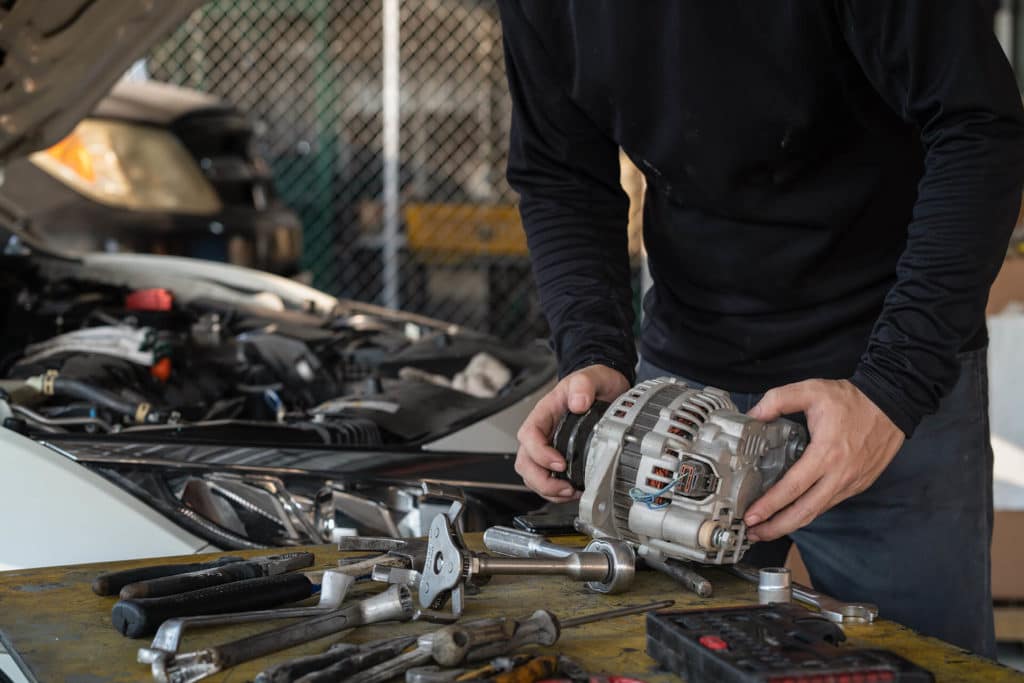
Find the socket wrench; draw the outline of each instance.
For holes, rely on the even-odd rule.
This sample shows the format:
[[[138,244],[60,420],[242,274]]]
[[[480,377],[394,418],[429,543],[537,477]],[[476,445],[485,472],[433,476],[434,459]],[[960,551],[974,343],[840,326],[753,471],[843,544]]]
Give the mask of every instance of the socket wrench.
[[[821,614],[833,622],[841,624],[862,624],[871,623],[878,617],[878,607],[870,603],[846,603],[824,594],[806,586],[791,582],[792,598],[800,602],[819,609]],[[739,564],[729,567],[732,573],[756,585],[760,583],[759,570],[748,565]]]

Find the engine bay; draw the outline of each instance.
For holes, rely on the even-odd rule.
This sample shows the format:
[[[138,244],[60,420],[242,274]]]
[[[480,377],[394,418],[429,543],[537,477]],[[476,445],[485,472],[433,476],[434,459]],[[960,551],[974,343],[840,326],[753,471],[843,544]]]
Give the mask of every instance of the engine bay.
[[[0,348],[0,386],[9,398],[12,414],[5,416],[7,426],[29,434],[121,434],[213,442],[372,447],[417,445],[451,432],[522,397],[548,370],[547,359],[527,350],[509,350],[491,338],[398,312],[364,311],[356,303],[329,315],[287,308],[275,294],[254,292],[249,306],[200,298],[179,299],[170,289],[128,287],[83,279],[49,278],[22,264],[1,274],[6,335]]]

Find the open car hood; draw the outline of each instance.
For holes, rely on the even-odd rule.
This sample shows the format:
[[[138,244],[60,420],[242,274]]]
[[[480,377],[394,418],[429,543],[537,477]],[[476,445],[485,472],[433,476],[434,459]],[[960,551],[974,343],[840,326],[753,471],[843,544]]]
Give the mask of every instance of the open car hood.
[[[44,148],[60,140],[89,112],[133,63],[181,23],[204,0],[9,0],[0,6],[0,162]]]

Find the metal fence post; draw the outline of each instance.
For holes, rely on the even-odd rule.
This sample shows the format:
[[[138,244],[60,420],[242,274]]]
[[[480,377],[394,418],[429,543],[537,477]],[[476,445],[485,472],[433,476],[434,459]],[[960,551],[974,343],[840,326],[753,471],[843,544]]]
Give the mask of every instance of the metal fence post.
[[[382,99],[383,155],[383,227],[381,251],[383,265],[382,276],[382,303],[389,308],[400,308],[399,287],[400,198],[399,194],[400,172],[400,130],[401,126],[400,95],[400,0],[383,0],[382,22],[383,60]]]

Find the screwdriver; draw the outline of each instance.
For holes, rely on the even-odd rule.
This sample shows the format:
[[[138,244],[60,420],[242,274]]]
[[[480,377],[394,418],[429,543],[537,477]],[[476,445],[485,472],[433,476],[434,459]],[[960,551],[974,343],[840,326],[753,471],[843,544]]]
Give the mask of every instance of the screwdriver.
[[[466,662],[484,661],[513,652],[527,645],[551,646],[558,641],[562,630],[590,623],[671,607],[675,601],[666,600],[639,605],[633,605],[574,618],[562,620],[548,610],[538,610],[526,619],[503,617],[479,619],[444,627],[419,637],[415,649],[346,678],[346,683],[382,683],[403,674],[410,669],[432,661],[441,666],[454,667]],[[302,677],[303,683],[336,680],[328,669]]]

